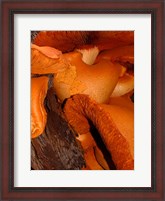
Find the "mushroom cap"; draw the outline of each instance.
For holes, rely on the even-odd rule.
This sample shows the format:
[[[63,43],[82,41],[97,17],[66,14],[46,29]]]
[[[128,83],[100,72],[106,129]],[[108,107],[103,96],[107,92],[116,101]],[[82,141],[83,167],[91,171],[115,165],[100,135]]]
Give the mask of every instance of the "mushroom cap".
[[[103,59],[108,60],[113,62],[117,62],[121,64],[126,66],[129,64],[134,64],[134,47],[133,45],[129,45],[127,46],[123,46],[108,50],[102,51],[98,56],[95,62],[96,63]],[[134,75],[127,72],[124,72],[120,77],[120,78],[111,96],[121,96],[128,93],[134,89]]]
[[[48,74],[57,73],[57,72],[62,70],[66,68],[65,59],[64,59],[62,54],[59,50],[49,47],[46,46],[40,47],[36,45],[32,44],[31,47],[31,73],[34,74]]]
[[[87,40],[88,34],[88,32],[86,31],[40,31],[35,38],[33,42],[35,44],[39,46],[48,46],[53,47],[60,50],[60,51],[65,52],[73,51],[76,48],[80,46],[85,44]]]
[[[49,78],[45,76],[41,76],[43,77],[32,78],[31,81],[31,119],[31,138],[34,138],[39,136],[44,131],[47,120],[47,114],[44,105],[44,100],[46,96],[48,87],[48,84]]]
[[[133,158],[134,158],[134,112],[133,108],[127,107],[128,106],[115,105],[101,104],[101,107],[108,113],[109,113],[112,119],[116,125],[119,130],[122,134],[127,140],[129,144],[131,153]]]
[[[91,43],[95,45],[96,46],[98,46],[100,50],[112,49],[115,48],[127,45],[133,45],[134,43],[134,32],[132,31],[93,31],[90,39]]]
[[[123,46],[107,50],[101,52],[97,58],[96,62],[97,62],[102,59],[106,59],[112,61],[116,61],[121,62],[119,61],[134,63],[134,46],[132,45],[126,45],[128,46]]]
[[[130,45],[134,44],[134,32],[132,31],[40,31],[36,36],[33,41],[34,44],[41,46],[48,46],[53,47],[60,50],[64,53],[65,52],[69,52],[79,48],[82,49],[82,48],[86,49],[85,46],[88,45],[92,45],[96,46],[101,50],[110,49],[126,45]]]
[[[126,107],[132,110],[134,110],[134,104],[129,96],[130,95],[123,95],[125,96],[117,97],[110,97],[109,101],[108,102],[109,105],[117,105],[122,107]]]
[[[76,52],[72,52],[72,53],[65,54],[66,59],[70,62],[70,65],[65,71],[57,73],[57,74],[54,78],[54,87],[56,91],[58,98],[62,101],[67,98],[75,94],[86,94],[88,95],[99,103],[104,103],[108,101],[110,96],[112,93],[118,81],[119,76],[121,71],[121,66],[117,64],[115,64],[107,60],[102,60],[98,63],[93,65],[89,65],[85,64],[82,60],[82,56],[80,53]]]
[[[73,96],[67,100],[64,106],[64,112],[67,118],[69,123],[76,131],[81,133],[85,133],[89,132],[88,120],[91,121],[98,131],[108,151],[111,153],[112,159],[117,169],[124,170],[130,170],[134,169],[134,155],[133,151],[134,145],[133,146],[134,141],[133,122],[133,111],[127,107],[123,107],[115,105],[110,106],[105,104],[98,104],[92,99],[88,96],[83,94],[78,94]],[[127,127],[130,123],[131,125],[128,129]],[[113,115],[116,115],[113,119]],[[86,128],[84,131],[84,127]]]
[[[132,91],[133,89],[134,91],[134,76],[127,73],[126,73],[121,77],[119,79],[117,85],[116,85],[114,90],[112,94],[111,93],[111,97],[117,97],[115,96],[119,97],[124,95]]]

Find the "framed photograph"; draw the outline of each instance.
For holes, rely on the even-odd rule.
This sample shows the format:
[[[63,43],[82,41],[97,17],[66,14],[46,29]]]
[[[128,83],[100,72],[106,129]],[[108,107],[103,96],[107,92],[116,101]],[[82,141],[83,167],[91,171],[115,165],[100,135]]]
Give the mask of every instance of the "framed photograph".
[[[10,1],[1,0],[2,17],[1,36],[1,76],[2,83],[1,92],[1,126],[2,130],[1,143],[1,200],[88,200],[164,200],[164,151],[164,97],[163,86],[164,71],[163,67],[164,59],[164,14],[165,2],[153,0],[139,1],[76,1],[72,0],[66,1],[36,1],[20,0]]]

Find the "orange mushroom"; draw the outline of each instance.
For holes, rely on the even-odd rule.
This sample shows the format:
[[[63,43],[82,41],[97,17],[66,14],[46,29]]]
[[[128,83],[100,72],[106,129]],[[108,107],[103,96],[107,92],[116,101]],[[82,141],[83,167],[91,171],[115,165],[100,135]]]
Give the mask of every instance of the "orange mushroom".
[[[123,107],[125,107],[133,111],[134,109],[134,104],[131,99],[128,95],[124,95],[126,96],[116,97],[110,97],[110,98],[107,104],[110,105],[117,105]]]
[[[44,100],[46,96],[48,87],[48,77],[44,76],[42,77],[32,78],[31,81],[31,138],[34,138],[39,136],[44,131],[47,120],[47,115],[46,111],[44,107]]]
[[[132,31],[40,31],[36,36],[33,42],[35,44],[39,46],[49,46],[58,49],[64,53],[73,51],[76,49],[86,49],[86,46],[94,46],[98,47],[99,51],[107,49],[111,49],[127,45],[133,45],[134,43],[134,32]]]
[[[56,49],[50,47],[44,46],[46,47],[40,47],[36,45],[32,44],[31,47],[31,73],[34,74],[53,74],[63,70],[67,67],[68,64],[66,63],[65,59],[60,51]]]
[[[35,38],[33,42],[35,44],[39,46],[49,46],[58,49],[63,52],[68,52],[72,51],[79,46],[84,45],[86,42],[87,44],[88,36],[88,32],[86,31],[40,31]]]
[[[132,45],[128,45],[130,46],[126,46],[118,47],[113,49],[107,50],[101,52],[96,59],[95,63],[97,63],[103,59],[108,60],[112,62],[116,62],[122,65],[123,65],[127,66],[129,62],[129,64],[134,64],[134,46]],[[123,73],[122,73],[114,90],[111,96],[121,96],[128,93],[134,89],[134,78],[133,74],[128,73],[127,68],[123,68],[125,69]]]
[[[88,96],[87,95],[77,94],[72,97],[66,101],[64,108],[64,112],[69,122],[74,129],[78,132],[82,133],[83,132],[88,134],[89,130],[88,120],[91,120],[99,132],[105,145],[111,154],[113,162],[114,162],[118,170],[134,170],[134,163],[133,144],[133,130],[130,130],[130,132],[125,132],[123,135],[123,131],[119,126],[119,122],[117,125],[115,118],[112,118],[111,113],[104,109],[103,106],[97,103]],[[123,111],[123,115],[127,113],[127,111]],[[124,123],[127,119],[127,116],[124,121]],[[127,122],[128,125],[131,122]],[[130,116],[128,115],[130,118],[132,120]],[[117,114],[120,115],[120,113]]]
[[[119,47],[129,45],[133,45],[134,43],[134,32],[132,31],[93,31],[90,36],[90,38],[91,44],[92,44],[98,47],[100,51],[105,50],[113,49]]]
[[[96,144],[90,132],[83,134],[77,133],[80,135],[77,138],[77,140],[81,143],[84,153],[84,157],[86,164],[86,168],[83,169],[94,170],[98,170],[109,169],[109,168],[104,158]],[[98,153],[97,156],[96,158],[95,151],[96,149]],[[98,157],[99,159],[97,162]]]
[[[79,135],[77,138],[81,143],[84,150],[84,155],[87,165],[86,169],[95,169],[100,170],[109,168],[100,149],[99,149],[90,132],[90,128],[88,120],[91,120],[99,132],[106,147],[111,154],[117,169],[122,169],[130,170],[134,169],[134,154],[133,115],[133,106],[119,96],[121,96],[133,90],[134,86],[134,76],[128,74],[127,69],[122,66],[125,63],[134,63],[134,51],[133,40],[134,32],[112,31],[95,32],[49,31],[41,31],[36,37],[31,47],[31,70],[32,74],[54,74],[53,83],[58,98],[62,101],[69,97],[64,107],[65,114],[69,122]],[[46,124],[47,116],[44,106],[44,100],[46,96],[48,85],[48,77],[44,77],[32,78],[32,88],[31,129],[32,127],[31,136],[33,138],[39,136],[44,130]],[[120,99],[115,99],[117,95]],[[63,55],[62,52],[68,52]],[[101,103],[110,103],[108,105]],[[112,104],[116,101],[117,104]],[[101,50],[107,50],[101,52]]]
[[[124,95],[130,92],[134,89],[134,76],[127,73],[126,73],[121,77],[119,78],[118,82],[115,87],[113,93],[112,92],[111,97],[119,97]]]
[[[129,45],[127,46],[123,46],[112,49],[106,50],[101,52],[97,58],[96,61],[96,63],[103,59],[105,59],[115,62],[120,62],[125,63],[123,62],[128,62],[132,64],[134,63],[134,47],[133,45]]]
[[[100,103],[104,103],[108,100],[114,89],[118,81],[121,71],[121,65],[115,64],[107,60],[102,60],[98,63],[94,65],[90,65],[86,64],[82,61],[82,57],[81,53],[77,52],[73,52],[65,54],[64,55],[64,56],[68,62],[68,68],[65,68],[65,70],[57,73],[57,74],[54,78],[54,87],[56,91],[58,97],[62,102],[65,98],[69,98],[72,95],[82,93],[80,94],[85,94],[89,95],[98,102]]]

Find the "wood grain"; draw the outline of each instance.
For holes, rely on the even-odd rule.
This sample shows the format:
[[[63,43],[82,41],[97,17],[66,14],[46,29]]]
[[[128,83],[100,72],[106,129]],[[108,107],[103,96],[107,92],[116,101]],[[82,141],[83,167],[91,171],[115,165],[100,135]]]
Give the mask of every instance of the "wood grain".
[[[48,118],[46,127],[44,132],[38,137],[31,140],[31,163],[32,169],[37,170],[62,170],[81,169],[85,164],[83,156],[83,152],[80,145],[75,138],[76,133],[71,128],[66,121],[61,108],[61,104],[58,101],[54,92],[53,88],[49,88],[47,96],[45,100],[45,105],[47,112]]]

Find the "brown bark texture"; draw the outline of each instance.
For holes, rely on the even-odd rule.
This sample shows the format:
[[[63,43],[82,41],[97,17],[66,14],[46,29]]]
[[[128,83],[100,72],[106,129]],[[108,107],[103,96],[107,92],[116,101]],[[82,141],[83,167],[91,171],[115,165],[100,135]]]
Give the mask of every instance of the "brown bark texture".
[[[59,103],[57,98],[54,92],[53,88],[50,88],[45,99],[45,106],[47,113],[47,122],[46,127],[43,133],[38,137],[31,140],[31,166],[33,170],[76,170],[80,169],[85,166],[85,163],[81,146],[76,140],[75,136],[77,135],[75,131],[70,127],[66,120],[61,108],[61,104]]]

